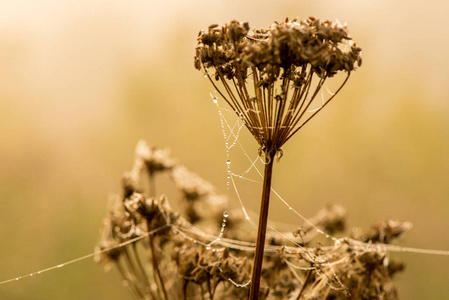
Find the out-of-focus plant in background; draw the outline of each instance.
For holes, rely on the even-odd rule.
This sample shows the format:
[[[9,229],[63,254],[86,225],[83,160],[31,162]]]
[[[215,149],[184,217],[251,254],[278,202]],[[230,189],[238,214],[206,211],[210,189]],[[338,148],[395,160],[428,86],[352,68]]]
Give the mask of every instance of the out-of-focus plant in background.
[[[192,65],[197,30],[206,24],[227,22],[232,19],[247,20],[256,28],[287,16],[304,19],[311,15],[350,24],[352,36],[364,47],[364,65],[351,79],[351,84],[339,93],[338,105],[322,112],[302,134],[285,146],[283,162],[275,167],[284,180],[272,182],[276,189],[305,216],[311,216],[327,203],[340,203],[348,210],[350,227],[367,225],[386,217],[413,222],[414,226],[403,241],[404,245],[422,248],[449,249],[448,224],[449,123],[446,116],[449,111],[449,59],[447,55],[449,28],[446,14],[449,4],[442,2],[433,4],[396,1],[271,1],[241,3],[237,1],[132,1],[47,1],[37,4],[26,1],[2,2],[0,8],[0,194],[1,280],[36,271],[91,252],[98,239],[98,229],[105,214],[108,192],[118,192],[120,175],[131,165],[135,144],[141,137],[153,144],[166,147],[190,169],[226,192],[226,154],[216,107],[207,95],[211,90],[207,81],[197,74]],[[0,299],[87,299],[96,297],[118,299],[129,297],[127,290],[116,284],[120,280],[115,272],[104,274],[102,269],[91,261],[85,261],[31,278],[0,286]],[[407,264],[407,271],[397,276],[397,285],[402,299],[440,299],[449,278],[446,257],[391,253]],[[281,204],[272,202],[271,220],[295,223],[298,218],[289,215]],[[255,187],[240,186],[247,208],[257,212],[259,199],[248,192]],[[235,159],[233,166],[248,167],[248,161]],[[241,142],[251,144],[250,137],[242,133]]]

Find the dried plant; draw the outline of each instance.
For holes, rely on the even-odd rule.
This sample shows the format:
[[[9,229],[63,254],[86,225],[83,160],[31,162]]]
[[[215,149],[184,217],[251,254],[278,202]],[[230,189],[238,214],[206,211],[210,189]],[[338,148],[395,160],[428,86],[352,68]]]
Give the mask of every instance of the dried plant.
[[[351,40],[347,28],[339,23],[319,20],[311,17],[304,21],[295,20],[272,24],[269,29],[250,30],[248,23],[233,21],[225,26],[211,25],[207,31],[200,31],[195,56],[195,67],[204,72],[220,95],[240,118],[259,144],[259,153],[265,157],[265,165],[257,240],[252,275],[250,299],[258,299],[269,207],[274,156],[282,157],[281,148],[291,137],[332,100],[345,84],[357,65],[361,65],[361,49]],[[333,77],[340,72],[346,72],[346,77],[333,95],[323,102],[318,108],[311,110],[311,105],[318,98],[327,80]],[[213,78],[221,83],[221,88],[214,82]]]
[[[137,145],[134,167],[123,178],[123,193],[115,198],[109,214],[105,220],[97,260],[108,266],[115,264],[123,278],[124,284],[140,299],[397,299],[397,292],[391,282],[392,275],[402,269],[404,265],[388,260],[388,244],[411,228],[410,223],[391,221],[380,223],[357,236],[338,238],[334,236],[344,230],[346,217],[344,209],[339,206],[326,207],[292,232],[266,232],[273,165],[276,157],[282,157],[282,146],[312,118],[330,102],[346,83],[351,74],[361,63],[361,49],[351,40],[346,27],[338,23],[310,18],[304,21],[289,20],[271,25],[268,29],[250,30],[249,25],[235,21],[221,27],[213,25],[199,34],[194,60],[196,68],[203,71],[218,93],[237,115],[259,144],[259,152],[265,165],[257,239],[255,243],[252,228],[246,228],[245,218],[240,210],[230,211],[227,198],[217,193],[213,186],[169,157],[167,151],[150,147],[142,141]],[[156,194],[156,178],[162,175],[169,176],[179,194],[174,210],[170,205],[167,196]],[[324,99],[325,82],[334,77],[341,80],[334,93]],[[342,78],[338,73],[346,73]]]
[[[123,194],[115,197],[108,216],[104,221],[101,240],[97,247],[97,261],[102,263],[108,268],[115,265],[123,278],[123,282],[138,299],[247,299],[249,295],[249,284],[251,280],[252,258],[256,245],[252,241],[252,229],[245,227],[244,217],[240,210],[227,211],[229,205],[226,197],[217,193],[212,185],[169,157],[167,151],[148,146],[145,142],[140,142],[136,149],[136,156],[133,168],[122,177]],[[390,221],[380,223],[352,238],[340,238],[330,237],[318,243],[323,234],[332,236],[345,229],[346,216],[343,207],[329,205],[292,233],[268,232],[264,263],[261,274],[260,299],[397,299],[397,292],[391,282],[392,275],[402,269],[403,265],[389,260],[386,244],[399,237],[411,227],[409,223]],[[174,189],[178,191],[177,210],[171,207],[167,197],[163,195],[156,196],[157,178],[162,176],[170,177]]]

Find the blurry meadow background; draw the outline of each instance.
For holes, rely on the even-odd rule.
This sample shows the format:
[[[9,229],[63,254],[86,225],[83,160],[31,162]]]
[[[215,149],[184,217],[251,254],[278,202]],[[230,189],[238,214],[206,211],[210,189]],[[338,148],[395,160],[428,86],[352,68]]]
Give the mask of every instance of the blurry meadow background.
[[[99,229],[106,214],[109,195],[120,191],[120,179],[123,172],[131,168],[138,139],[144,139],[150,144],[170,148],[173,157],[217,186],[218,190],[235,198],[232,190],[226,190],[226,154],[217,109],[208,94],[213,91],[206,79],[192,65],[198,30],[214,23],[222,24],[232,20],[249,21],[251,27],[266,27],[278,19],[313,16],[347,23],[352,37],[363,50],[363,65],[353,74],[341,94],[284,147],[284,156],[275,167],[274,186],[292,206],[306,216],[311,216],[328,203],[338,203],[346,207],[350,227],[364,227],[387,218],[413,222],[414,227],[401,241],[402,246],[449,250],[449,15],[449,3],[445,1],[363,0],[241,1],[166,1],[47,0],[35,1],[18,0],[0,2],[0,281],[37,271],[92,252],[99,238]],[[121,286],[117,270],[105,274],[102,267],[89,259],[38,276],[0,286],[0,299],[132,299],[127,289]],[[402,299],[442,299],[447,297],[449,278],[449,257],[406,253],[391,253],[392,257],[406,262],[406,270],[395,278]],[[270,220],[293,224],[292,229],[303,223],[277,200],[272,199]],[[258,211],[261,186],[238,182],[247,208]],[[240,138],[252,158],[257,154],[257,146],[249,135],[242,133]],[[231,153],[232,165],[239,172],[250,166],[243,156]]]

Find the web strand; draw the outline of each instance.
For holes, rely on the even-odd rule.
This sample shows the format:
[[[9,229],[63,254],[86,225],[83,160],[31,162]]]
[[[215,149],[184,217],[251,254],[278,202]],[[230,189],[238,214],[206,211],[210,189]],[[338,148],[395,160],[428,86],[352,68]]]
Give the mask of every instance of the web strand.
[[[193,227],[177,227],[170,225],[170,220],[167,220],[167,224],[156,229],[150,232],[140,232],[139,236],[118,244],[44,269],[6,280],[0,282],[1,285],[40,275],[47,272],[62,268],[67,266],[84,260],[89,259],[112,250],[118,249],[139,241],[164,229],[170,227],[176,232],[185,238],[206,248],[214,248],[214,252],[227,248],[245,251],[254,251],[254,243],[224,238],[223,235],[227,217],[224,215],[221,229],[217,236],[209,235]],[[229,150],[238,144],[244,156],[248,159],[250,166],[241,174],[235,174],[229,166],[228,174],[231,175],[229,179],[236,194],[246,220],[253,226],[256,226],[254,222],[250,217],[238,190],[237,184],[235,178],[260,184],[260,180],[249,178],[245,176],[253,169],[261,179],[262,174],[256,165],[260,158],[252,159],[239,141],[239,133],[244,124],[237,121],[231,127],[221,111],[215,97],[213,102],[217,105],[223,130],[227,153],[227,159],[230,159]],[[337,238],[324,232],[311,221],[295,209],[272,187],[273,194],[294,214],[310,226],[319,234],[331,240],[336,244],[340,244],[349,241],[353,247],[366,252],[377,251],[382,251],[428,255],[449,256],[449,250],[441,250],[398,246],[389,244],[378,243],[374,244],[361,242],[348,238]],[[332,268],[334,265],[346,263],[346,255],[336,261],[319,257],[313,253],[313,248],[303,247],[270,224],[269,229],[292,243],[295,247],[277,246],[267,246],[266,251],[267,254],[273,254],[279,251],[285,251],[287,257],[293,257],[299,253],[306,255],[310,261],[319,263],[323,267],[329,268],[334,278],[328,278],[326,284],[332,289],[341,289],[342,285]],[[284,259],[290,269],[307,270],[314,270],[320,272],[316,267],[305,267]],[[250,282],[237,283],[229,279],[230,282],[236,286],[247,286]],[[331,282],[337,283],[341,286],[334,286]],[[321,247],[324,251],[329,248]],[[225,129],[229,130],[229,134],[226,133]],[[228,145],[231,140],[231,146]]]
[[[142,235],[124,242],[111,247],[110,247],[73,259],[57,265],[50,267],[34,272],[20,276],[6,280],[0,282],[0,286],[1,285],[31,277],[42,274],[46,272],[61,268],[69,265],[75,263],[88,259],[107,252],[113,250],[118,249],[138,241],[168,227],[170,225],[164,225],[159,228],[147,233],[142,234]]]
[[[231,172],[232,178],[232,184],[246,219],[254,223],[249,216],[247,210],[241,197],[234,179],[234,177],[243,180],[255,183],[261,184],[261,181],[249,178],[244,176],[252,170],[255,170],[259,177],[263,178],[261,171],[257,168],[256,164],[261,158],[251,159],[248,153],[238,139],[240,130],[236,133],[233,132],[233,128],[229,124],[223,114],[219,111],[220,120],[222,121],[222,126],[224,126],[230,130],[230,135],[234,136],[234,144],[238,144],[240,149],[245,157],[247,158],[251,165],[242,173],[238,174]],[[341,243],[341,239],[324,232],[312,222],[289,204],[273,187],[271,189],[274,194],[289,210],[314,229],[317,233],[322,235],[326,238],[331,240],[336,243]],[[404,247],[387,244],[378,244],[383,247],[384,247],[391,252],[408,252],[418,254],[425,254],[434,255],[449,256],[449,250],[437,250],[420,248]],[[271,230],[279,234],[293,243],[297,245],[297,243],[286,236],[272,226],[269,226]],[[318,110],[321,110],[330,100],[325,101],[322,95],[322,103]],[[331,96],[331,98],[339,92],[331,93],[326,85],[326,90]],[[214,101],[218,107],[219,107],[218,103]],[[353,240],[355,242],[360,243],[360,242]],[[312,111],[316,113],[316,110]],[[297,126],[296,130],[299,129]],[[346,83],[347,78],[345,80]]]

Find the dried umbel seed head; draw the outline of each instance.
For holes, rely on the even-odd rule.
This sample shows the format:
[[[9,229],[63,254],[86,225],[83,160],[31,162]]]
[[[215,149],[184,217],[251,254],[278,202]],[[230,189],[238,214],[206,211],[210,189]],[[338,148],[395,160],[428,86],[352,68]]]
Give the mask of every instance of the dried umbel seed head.
[[[391,220],[387,220],[383,222],[380,222],[373,226],[368,230],[360,235],[354,235],[355,238],[364,242],[377,242],[389,244],[393,240],[400,237],[407,232],[412,228],[412,224],[409,222],[403,222]]]
[[[335,93],[319,108],[308,114],[311,104],[321,89],[326,79],[334,76],[339,72],[346,72],[347,76],[337,92],[341,89],[352,71],[361,65],[361,49],[352,40],[346,27],[337,22],[323,21],[311,17],[304,21],[289,20],[271,25],[268,29],[250,30],[248,23],[233,21],[225,26],[211,25],[207,31],[200,31],[194,59],[196,69],[204,71],[220,94],[242,120],[257,140],[265,154],[271,151],[277,152],[288,139],[335,96]],[[213,78],[222,83],[223,88],[219,89]]]
[[[161,149],[154,147],[150,147],[143,141],[139,141],[139,142],[136,148],[136,155],[142,159],[148,170],[150,174],[154,174],[156,172],[161,172],[172,169],[175,165],[175,162],[169,158],[169,151],[165,149]]]
[[[199,34],[195,58],[195,65],[197,69],[213,67],[225,75],[227,79],[236,78],[240,76],[247,77],[252,67],[256,67],[262,74],[263,82],[271,83],[287,72],[297,84],[301,84],[301,68],[310,65],[315,73],[321,76],[331,77],[339,71],[349,72],[354,70],[356,64],[361,65],[361,49],[353,43],[346,27],[337,22],[323,21],[311,17],[304,21],[288,21],[272,24],[268,30],[261,29],[250,31],[248,23],[241,23],[234,21],[220,28],[216,25],[209,26],[207,33],[202,30]]]
[[[213,189],[212,185],[197,175],[189,171],[185,167],[181,166],[176,166],[172,171],[171,176],[177,187],[184,195],[188,200],[195,201],[201,197],[212,193]]]

